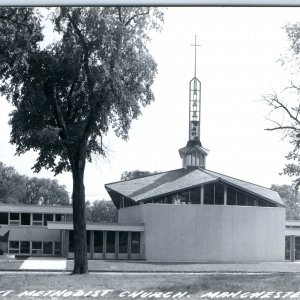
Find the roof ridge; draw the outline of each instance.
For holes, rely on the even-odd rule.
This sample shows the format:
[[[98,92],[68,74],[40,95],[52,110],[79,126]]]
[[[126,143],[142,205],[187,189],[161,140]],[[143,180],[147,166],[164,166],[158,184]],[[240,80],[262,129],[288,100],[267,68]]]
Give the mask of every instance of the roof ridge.
[[[138,179],[152,176],[160,174],[168,173],[169,172],[176,171],[184,168],[177,168],[179,169],[175,169],[167,171],[163,171],[152,174],[142,176],[135,178],[133,178],[125,180],[121,180],[113,182],[107,183],[103,186],[105,186],[121,182],[126,182]]]
[[[259,187],[269,190],[276,192],[277,191],[275,191],[270,188],[268,188],[264,186],[254,183],[241,179],[236,178],[231,176],[216,172],[211,170],[206,170],[209,172],[215,173],[220,175],[228,177],[239,181],[243,181],[243,182],[258,186]],[[213,176],[215,175],[209,174]]]
[[[199,167],[197,167],[197,169],[203,172],[216,178],[217,179],[221,178],[217,176],[213,174],[208,173],[210,172],[217,173],[209,170],[206,170],[206,169]]]

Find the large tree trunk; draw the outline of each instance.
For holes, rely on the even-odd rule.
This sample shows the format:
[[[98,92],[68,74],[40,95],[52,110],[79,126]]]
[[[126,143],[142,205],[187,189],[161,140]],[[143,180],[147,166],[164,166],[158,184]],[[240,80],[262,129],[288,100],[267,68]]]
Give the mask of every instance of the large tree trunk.
[[[72,165],[73,187],[72,201],[73,209],[74,238],[74,267],[73,274],[81,274],[88,273],[87,247],[86,228],[85,205],[85,192],[84,181],[85,159],[85,151],[81,148],[73,155],[71,165]]]

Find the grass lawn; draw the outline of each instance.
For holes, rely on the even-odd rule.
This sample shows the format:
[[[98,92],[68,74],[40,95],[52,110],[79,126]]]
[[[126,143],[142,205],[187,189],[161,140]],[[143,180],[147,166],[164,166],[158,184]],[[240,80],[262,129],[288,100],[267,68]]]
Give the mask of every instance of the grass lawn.
[[[25,261],[23,260],[17,260],[13,259],[11,260],[7,260],[1,259],[0,262],[0,268],[1,272],[3,270],[14,270],[19,269],[22,264]]]
[[[296,292],[300,291],[300,275],[293,274],[283,275],[219,275],[181,274],[98,274],[92,273],[88,275],[44,274],[7,273],[0,275],[0,291],[11,290],[14,291],[3,298],[0,293],[0,298],[7,299],[90,299],[95,298],[108,299],[158,299],[152,296],[131,298],[126,291],[147,292],[163,292],[167,298],[160,297],[159,299],[167,299],[179,292],[187,292],[187,294],[181,298],[177,296],[175,299],[210,299],[201,296],[210,291],[215,292],[219,291],[224,292],[237,292],[241,290],[244,292],[284,292],[291,291]],[[49,296],[45,296],[45,292],[32,292],[31,296],[19,296],[26,291],[47,291]],[[53,294],[56,290],[67,290],[62,294]],[[111,289],[106,295],[103,290]],[[222,298],[225,299],[242,299],[238,297],[233,298]],[[173,294],[166,294],[171,291]],[[268,299],[274,299],[272,296]],[[280,296],[276,299],[282,299]],[[291,299],[287,297],[283,299]]]

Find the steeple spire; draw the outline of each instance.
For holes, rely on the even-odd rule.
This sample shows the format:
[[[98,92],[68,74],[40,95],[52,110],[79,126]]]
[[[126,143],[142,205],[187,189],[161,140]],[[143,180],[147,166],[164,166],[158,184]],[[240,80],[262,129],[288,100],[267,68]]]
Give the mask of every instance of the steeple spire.
[[[189,129],[188,142],[186,146],[178,150],[182,160],[183,164],[183,168],[192,167],[200,167],[205,168],[206,162],[206,155],[208,154],[208,150],[204,149],[200,141],[200,123],[201,101],[201,83],[197,77],[197,49],[200,45],[197,44],[197,38],[195,34],[195,43],[191,45],[195,47],[195,56],[194,77],[189,83]]]
[[[201,102],[201,82],[197,79],[196,75],[197,67],[197,47],[201,45],[197,45],[197,39],[195,34],[195,44],[191,45],[195,47],[195,57],[194,78],[190,81],[189,92],[189,140],[198,140],[201,146],[200,137],[200,112],[201,106],[200,108]]]

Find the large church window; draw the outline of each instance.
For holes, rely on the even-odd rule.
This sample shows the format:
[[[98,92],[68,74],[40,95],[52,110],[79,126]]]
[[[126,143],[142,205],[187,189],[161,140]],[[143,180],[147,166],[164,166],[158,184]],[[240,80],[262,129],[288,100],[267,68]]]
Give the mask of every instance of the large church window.
[[[193,204],[200,204],[201,200],[200,202],[201,194],[201,188],[199,187],[197,187],[190,190],[190,202]]]
[[[214,204],[214,183],[210,183],[212,184],[208,184],[204,186],[204,204]]]
[[[236,205],[236,190],[234,188],[227,186],[227,205]]]
[[[222,183],[216,182],[215,185],[215,204],[218,205],[223,205],[224,203],[224,185]]]
[[[242,206],[246,206],[247,202],[246,204],[246,194],[242,192],[238,191],[237,192],[237,205]]]

